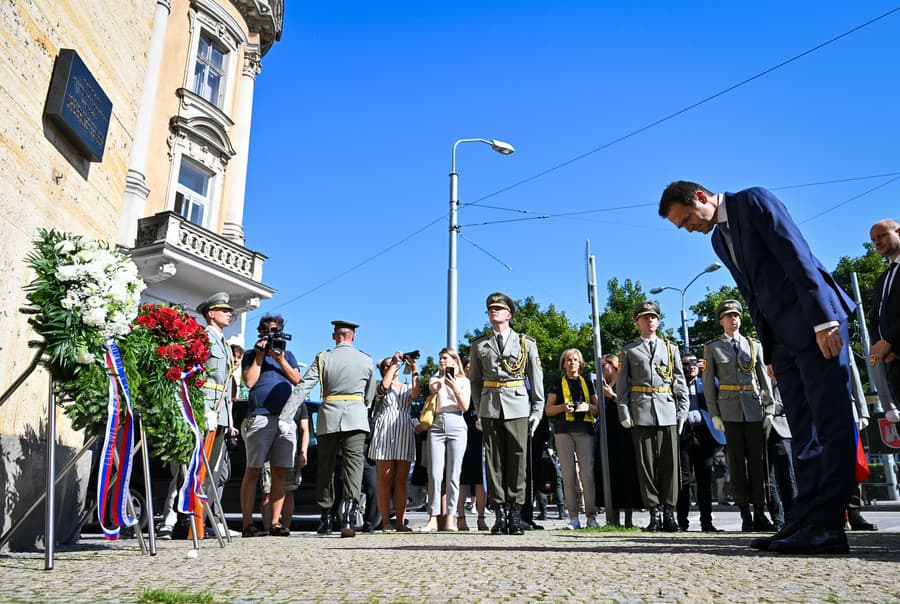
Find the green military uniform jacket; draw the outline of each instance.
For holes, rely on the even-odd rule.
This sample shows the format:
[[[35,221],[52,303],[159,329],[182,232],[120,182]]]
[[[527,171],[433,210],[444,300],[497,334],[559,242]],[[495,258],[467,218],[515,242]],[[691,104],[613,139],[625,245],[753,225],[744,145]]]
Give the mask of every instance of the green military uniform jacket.
[[[774,414],[774,399],[770,382],[764,363],[761,344],[756,340],[738,334],[739,350],[737,355],[729,337],[723,335],[705,344],[704,355],[706,365],[702,377],[704,391],[709,412],[713,417],[718,416],[725,422],[761,422],[766,414]]]
[[[526,418],[530,416],[541,417],[544,406],[544,395],[543,374],[535,339],[510,329],[505,339],[502,354],[492,332],[475,340],[472,344],[470,354],[471,361],[469,378],[471,383],[472,401],[476,406],[478,417],[492,419],[509,419]],[[530,395],[524,384],[513,386],[502,386],[490,385],[511,381],[524,381],[527,376],[532,390]]]
[[[367,411],[375,396],[377,381],[374,374],[374,365],[370,356],[356,349],[350,343],[339,343],[334,349],[320,352],[292,393],[280,415],[280,420],[292,422],[297,409],[317,383],[321,384],[322,403],[317,416],[316,435],[360,430],[369,432],[369,425]]]
[[[640,338],[626,344],[619,353],[620,363],[620,372],[615,384],[618,410],[620,422],[630,419],[635,426],[675,426],[678,419],[686,419],[690,400],[677,345],[657,336],[654,352],[651,358],[649,346]]]
[[[229,426],[231,403],[231,398],[234,376],[234,361],[232,352],[222,333],[209,324],[206,329],[210,341],[209,358],[205,364],[206,374],[206,382],[203,389],[206,407],[214,412],[218,408],[218,425]],[[207,426],[211,431],[216,426]]]

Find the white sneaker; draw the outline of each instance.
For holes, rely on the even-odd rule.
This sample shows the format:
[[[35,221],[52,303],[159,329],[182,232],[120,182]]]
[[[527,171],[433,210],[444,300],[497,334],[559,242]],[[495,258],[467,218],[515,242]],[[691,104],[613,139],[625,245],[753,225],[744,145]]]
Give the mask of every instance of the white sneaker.
[[[571,520],[570,521],[565,527],[564,526],[565,530],[573,530],[580,529],[581,525],[579,520],[580,519],[576,518]]]
[[[599,528],[599,524],[596,519],[596,515],[590,515],[587,519],[586,527],[589,528]]]

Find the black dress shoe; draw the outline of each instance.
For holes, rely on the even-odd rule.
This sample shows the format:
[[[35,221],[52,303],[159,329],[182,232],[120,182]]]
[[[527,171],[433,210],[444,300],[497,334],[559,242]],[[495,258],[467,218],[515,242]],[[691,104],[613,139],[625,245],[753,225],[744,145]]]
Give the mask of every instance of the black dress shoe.
[[[321,514],[320,522],[317,529],[317,534],[324,535],[331,534],[333,530],[333,520],[332,515],[328,512],[326,512]]]
[[[665,505],[663,513],[662,530],[665,532],[678,532],[679,527],[675,519],[674,512],[671,505]]]
[[[660,511],[658,507],[653,507],[649,509],[650,517],[650,521],[647,527],[643,528],[647,532],[658,532],[662,530],[662,521],[660,515]]]
[[[854,508],[849,511],[848,516],[848,521],[850,530],[859,531],[877,531],[878,527],[874,524],[866,520],[862,516],[859,510]]]
[[[495,522],[491,529],[491,535],[508,534],[507,523],[507,513],[505,504],[494,504]]]
[[[756,532],[772,532],[776,531],[776,527],[772,524],[766,516],[762,505],[753,505],[753,530]]]
[[[524,535],[523,524],[521,517],[521,505],[513,503],[507,505],[508,510],[507,521],[508,535]]]
[[[701,532],[724,532],[723,529],[719,529],[710,522],[706,523],[701,523]]]
[[[805,524],[791,535],[768,544],[768,551],[789,554],[815,555],[822,554],[840,554],[849,552],[849,547],[844,529],[829,529],[813,524]]]
[[[788,523],[780,530],[771,536],[752,539],[750,545],[751,548],[763,551],[768,551],[770,544],[777,540],[783,539],[795,533],[802,527],[802,523]]]

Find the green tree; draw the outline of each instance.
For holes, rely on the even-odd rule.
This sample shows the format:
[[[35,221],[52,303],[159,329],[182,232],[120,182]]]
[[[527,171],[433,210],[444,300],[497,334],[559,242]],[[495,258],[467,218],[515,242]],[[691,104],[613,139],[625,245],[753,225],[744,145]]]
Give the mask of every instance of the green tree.
[[[691,348],[697,355],[702,357],[703,346],[706,342],[722,335],[723,331],[716,312],[719,304],[725,300],[732,299],[739,301],[743,307],[741,333],[749,337],[757,337],[757,332],[750,315],[749,309],[740,292],[736,286],[723,286],[715,291],[709,291],[704,299],[689,308],[698,317],[693,326],[689,326],[689,334],[691,342]]]

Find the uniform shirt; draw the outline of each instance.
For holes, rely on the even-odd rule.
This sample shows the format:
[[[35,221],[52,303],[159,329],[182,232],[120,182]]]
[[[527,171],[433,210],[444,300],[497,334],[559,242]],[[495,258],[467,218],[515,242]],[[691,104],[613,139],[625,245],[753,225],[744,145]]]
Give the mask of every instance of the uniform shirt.
[[[247,417],[258,415],[279,415],[285,405],[293,390],[293,386],[277,362],[267,353],[263,359],[258,380],[250,391]],[[244,353],[241,364],[243,372],[247,370],[254,361],[256,351],[252,349]],[[289,367],[298,368],[298,364],[293,354],[289,351],[285,351],[284,355]]]

